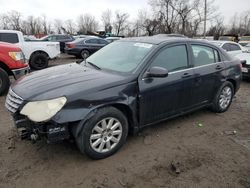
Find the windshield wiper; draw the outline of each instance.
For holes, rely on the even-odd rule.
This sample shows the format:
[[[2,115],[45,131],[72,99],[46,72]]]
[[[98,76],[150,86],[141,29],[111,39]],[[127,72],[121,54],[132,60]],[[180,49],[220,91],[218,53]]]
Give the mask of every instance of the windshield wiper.
[[[102,69],[98,66],[88,61],[86,62],[91,65],[93,67],[99,70],[100,70]]]

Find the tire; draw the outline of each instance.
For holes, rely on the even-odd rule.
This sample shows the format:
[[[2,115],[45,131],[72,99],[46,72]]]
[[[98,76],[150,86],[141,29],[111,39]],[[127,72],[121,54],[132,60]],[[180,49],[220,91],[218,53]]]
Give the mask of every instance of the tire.
[[[87,50],[82,50],[80,54],[80,57],[83,59],[88,58],[90,56],[90,52]]]
[[[30,63],[30,67],[35,70],[40,70],[48,67],[48,64],[49,58],[47,54],[42,52],[38,52],[36,53],[31,56]]]
[[[6,71],[0,68],[0,96],[7,93],[8,89],[10,85],[10,82],[9,77]]]
[[[82,130],[76,140],[77,145],[81,153],[85,153],[89,157],[93,159],[102,159],[110,156],[115,153],[125,144],[128,133],[128,126],[127,119],[123,113],[117,109],[112,107],[106,107],[97,110],[96,114],[86,122]],[[105,130],[102,123],[106,121],[106,128]],[[110,127],[108,123],[112,123]],[[113,131],[111,130],[113,126]]]
[[[226,111],[227,111],[230,106],[231,105],[234,94],[234,87],[232,83],[227,81],[226,82],[225,81],[217,92],[214,98],[212,106],[212,111],[216,112],[217,113],[222,113]]]

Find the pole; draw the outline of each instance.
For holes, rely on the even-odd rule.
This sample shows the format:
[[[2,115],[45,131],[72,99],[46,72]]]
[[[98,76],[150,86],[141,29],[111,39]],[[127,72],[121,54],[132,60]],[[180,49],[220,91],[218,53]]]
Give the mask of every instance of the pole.
[[[205,5],[204,9],[205,7],[204,16],[204,31],[203,36],[204,34],[204,40],[206,37],[206,28],[207,14],[207,0],[205,0]]]

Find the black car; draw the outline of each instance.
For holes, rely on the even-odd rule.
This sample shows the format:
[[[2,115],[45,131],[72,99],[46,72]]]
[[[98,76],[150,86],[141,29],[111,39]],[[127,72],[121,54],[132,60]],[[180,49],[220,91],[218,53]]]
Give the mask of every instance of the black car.
[[[81,152],[85,153],[93,159],[99,159],[107,157],[116,152],[125,142],[129,131],[135,133],[143,127],[206,107],[210,107],[215,112],[219,113],[227,111],[232,101],[233,97],[240,87],[241,76],[241,65],[239,60],[230,58],[221,48],[205,42],[182,38],[161,38],[147,37],[143,38],[137,38],[123,39],[108,45],[92,55],[80,64],[76,63],[54,67],[33,73],[18,80],[10,88],[6,101],[6,107],[11,113],[17,128],[22,128],[22,136],[34,140],[45,137],[49,143],[71,138],[74,138]]]
[[[85,38],[79,38],[72,42],[66,43],[65,52],[66,53],[70,55],[74,55],[77,57],[83,58],[84,59],[86,58],[108,44],[109,44],[109,42],[103,39],[94,37],[87,37]]]
[[[74,40],[75,40],[73,36],[69,35],[59,34],[55,35],[49,35],[42,38],[39,40],[46,41],[59,42],[60,44],[60,50],[63,54],[64,52],[65,44],[66,42],[70,42]]]

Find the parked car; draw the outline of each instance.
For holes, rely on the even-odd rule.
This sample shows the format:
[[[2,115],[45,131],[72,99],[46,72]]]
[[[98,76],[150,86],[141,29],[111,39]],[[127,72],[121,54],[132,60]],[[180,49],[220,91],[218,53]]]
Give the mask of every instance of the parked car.
[[[74,138],[81,152],[85,153],[93,159],[99,159],[107,157],[118,151],[125,142],[129,131],[134,133],[146,126],[206,107],[210,107],[214,112],[221,113],[227,111],[230,106],[233,97],[240,87],[241,76],[241,65],[239,60],[233,59],[222,49],[209,43],[183,38],[165,38],[144,37],[123,39],[108,45],[92,55],[82,63],[76,63],[49,68],[45,71],[40,71],[22,78],[12,85],[6,100],[6,107],[12,114],[16,127],[23,129],[23,135],[33,140],[43,137],[47,138],[50,143],[70,138]]]
[[[66,42],[70,42],[76,39],[72,36],[70,35],[58,34],[56,35],[49,35],[44,37],[39,40],[43,41],[47,41],[58,42],[60,43],[60,50],[63,54],[64,52],[65,44]]]
[[[244,79],[249,79],[250,77],[250,54],[248,53],[242,53],[237,55],[236,54],[236,58],[240,59],[242,63],[242,75]]]
[[[250,43],[250,36],[246,35],[247,36],[242,36],[239,42],[239,44],[242,44],[240,45],[245,46]]]
[[[65,52],[66,53],[70,55],[74,55],[77,57],[83,58],[83,59],[88,57],[106,45],[110,43],[109,42],[105,40],[100,38],[91,37],[88,37],[84,38],[79,38],[72,42],[66,43]]]
[[[29,69],[29,67],[25,60],[23,53],[20,48],[19,48],[12,44],[1,42],[0,43],[0,95],[4,94],[8,91],[10,83],[10,81],[9,77],[12,76],[16,79],[22,76],[27,73],[28,73]]]
[[[248,44],[245,44],[244,48],[246,48],[249,53],[250,51],[250,43],[246,43]]]
[[[58,42],[44,42],[33,40],[35,41],[25,41],[22,32],[13,30],[0,30],[0,41],[14,44],[21,48],[25,56],[25,59],[28,61],[31,68],[38,70],[48,67],[48,63],[49,59],[53,59],[59,56],[60,53],[59,44]]]
[[[211,43],[216,45],[222,48],[230,54],[230,55],[235,56],[238,54],[240,54],[244,52],[247,52],[248,50],[246,48],[235,42],[227,41],[210,41]]]

